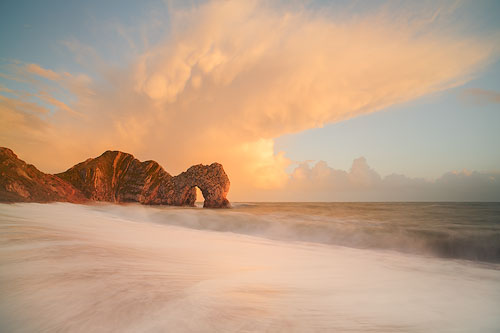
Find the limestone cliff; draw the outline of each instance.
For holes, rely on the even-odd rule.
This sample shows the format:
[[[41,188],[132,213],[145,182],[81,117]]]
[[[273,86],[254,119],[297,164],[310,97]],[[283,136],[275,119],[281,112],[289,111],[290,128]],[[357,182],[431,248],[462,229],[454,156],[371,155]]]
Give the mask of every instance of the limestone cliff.
[[[7,148],[0,147],[0,201],[5,202],[43,202],[64,201],[68,202],[81,203],[88,200],[81,192],[70,184],[55,176],[43,173],[32,165],[27,164],[16,156],[13,151]]]
[[[76,165],[64,172],[54,175],[48,175],[39,171],[34,167],[18,159],[12,151],[6,148],[1,148],[0,167],[1,177],[0,184],[0,201],[31,201],[38,202],[59,201],[82,202],[87,200],[96,201],[119,202],[138,202],[143,204],[162,205],[193,206],[196,200],[196,186],[200,188],[205,199],[204,207],[215,208],[225,208],[231,206],[226,198],[230,185],[229,180],[221,164],[215,163],[207,166],[199,164],[191,167],[186,171],[174,177],[167,173],[157,162],[151,161],[141,162],[129,154],[118,151],[107,151],[98,157],[89,159]]]
[[[107,151],[99,157],[87,160],[76,165],[64,172],[55,175],[71,184],[82,192],[88,199],[97,201],[120,202],[139,202],[144,203],[147,197],[154,196],[162,182],[171,177],[159,164],[153,161],[140,162],[130,154],[117,151]]]
[[[200,165],[192,166],[186,171],[177,176],[173,177],[169,174],[157,163],[153,161],[141,162],[129,154],[117,151],[107,151],[99,157],[85,161],[76,165],[65,172],[55,175],[65,180],[81,191],[89,199],[99,201],[122,202],[137,202],[156,205],[160,204],[181,206],[185,205],[193,206],[196,200],[196,185],[200,188],[205,199],[204,207],[217,208],[229,207],[229,203],[226,197],[229,190],[230,182],[221,165],[216,162],[208,166]]]

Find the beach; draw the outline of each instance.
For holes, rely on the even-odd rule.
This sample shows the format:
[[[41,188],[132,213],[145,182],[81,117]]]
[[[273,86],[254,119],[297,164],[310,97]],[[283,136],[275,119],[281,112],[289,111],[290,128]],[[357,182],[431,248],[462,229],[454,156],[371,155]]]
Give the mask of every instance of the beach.
[[[409,332],[492,332],[500,330],[500,266],[493,260],[468,260],[382,248],[338,245],[323,239],[316,241],[310,237],[274,237],[282,232],[283,225],[267,225],[273,218],[290,219],[289,214],[297,215],[290,206],[256,208],[250,204],[242,204],[228,210],[150,207],[137,205],[81,205],[54,203],[50,204],[2,204],[0,208],[0,326],[4,332],[164,332],[328,332],[332,331]],[[226,221],[248,222],[247,229],[237,228]],[[310,220],[318,216],[309,212]],[[273,226],[281,231],[273,234]]]

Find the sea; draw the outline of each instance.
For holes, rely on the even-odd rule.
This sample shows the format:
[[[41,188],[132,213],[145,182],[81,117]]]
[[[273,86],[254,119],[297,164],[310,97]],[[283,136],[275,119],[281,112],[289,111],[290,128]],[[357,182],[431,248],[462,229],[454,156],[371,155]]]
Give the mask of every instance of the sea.
[[[102,204],[80,205],[65,203],[17,203],[0,205],[0,332],[500,332],[500,203],[233,203],[232,209],[205,209],[198,207],[143,206],[136,204]]]

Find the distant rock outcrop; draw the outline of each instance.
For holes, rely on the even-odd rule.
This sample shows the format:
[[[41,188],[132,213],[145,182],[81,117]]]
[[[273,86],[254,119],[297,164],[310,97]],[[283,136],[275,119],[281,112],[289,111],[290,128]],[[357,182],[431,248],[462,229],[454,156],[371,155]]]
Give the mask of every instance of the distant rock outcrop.
[[[215,163],[208,166],[202,165],[196,165],[191,167],[186,171],[174,177],[167,173],[157,162],[151,161],[141,162],[129,154],[118,151],[107,151],[97,158],[89,159],[76,165],[64,172],[54,175],[47,175],[18,159],[12,151],[6,148],[2,148],[2,156],[0,161],[2,176],[0,184],[0,201],[33,201],[38,202],[59,201],[82,202],[88,200],[114,202],[138,202],[143,204],[160,205],[193,206],[196,200],[196,187],[200,188],[204,197],[204,207],[215,208],[225,208],[231,206],[226,198],[230,186],[230,182],[221,164]],[[24,175],[26,169],[33,170],[26,179]],[[29,178],[30,182],[24,181]]]
[[[82,203],[88,200],[80,191],[65,181],[55,176],[43,173],[33,166],[19,159],[13,151],[7,148],[0,147],[0,201],[5,202],[44,202],[61,201],[77,203]]]

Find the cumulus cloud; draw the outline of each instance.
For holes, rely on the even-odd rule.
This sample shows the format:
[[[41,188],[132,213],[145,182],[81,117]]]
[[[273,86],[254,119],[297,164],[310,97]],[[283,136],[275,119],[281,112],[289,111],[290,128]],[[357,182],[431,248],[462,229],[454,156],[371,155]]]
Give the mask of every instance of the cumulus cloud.
[[[500,201],[500,173],[484,173],[466,170],[449,172],[434,180],[428,180],[420,178],[410,178],[404,175],[392,174],[382,178],[377,172],[369,167],[364,157],[353,160],[351,168],[347,171],[331,168],[325,161],[320,161],[311,166],[307,163],[303,163],[296,167],[280,191],[267,191],[254,199],[262,198],[273,201],[408,201]]]
[[[107,66],[100,61],[95,71],[101,76],[93,80],[85,75],[62,73],[36,65],[21,66],[26,74],[54,81],[74,96],[72,103],[56,102],[53,95],[38,95],[64,112],[55,112],[40,118],[39,124],[33,121],[11,122],[12,128],[2,136],[2,145],[9,146],[46,171],[60,171],[85,158],[98,155],[105,149],[118,149],[130,152],[142,159],[155,159],[175,174],[195,163],[222,162],[232,181],[231,198],[243,200],[251,188],[278,188],[286,185],[289,177],[285,171],[290,162],[282,152],[275,152],[273,139],[284,134],[297,132],[380,110],[388,106],[461,84],[489,62],[494,53],[494,43],[480,37],[454,34],[451,26],[442,30],[438,21],[444,20],[449,7],[425,9],[409,17],[407,12],[387,9],[356,15],[334,18],[327,12],[259,1],[210,1],[196,6],[174,10],[170,18],[170,31],[164,40],[141,54],[126,68],[117,68],[111,64]],[[363,162],[359,160],[347,177],[363,186],[366,180]],[[30,138],[29,125],[34,132],[40,132],[39,126],[46,126],[37,146],[24,144]],[[4,106],[3,114],[18,114],[18,109]],[[90,58],[77,53],[81,48],[73,48],[80,62]],[[313,172],[331,172],[326,167],[319,165]],[[23,132],[17,131],[16,124],[22,124]],[[86,47],[86,53],[95,54]],[[29,117],[39,117],[30,112]]]

